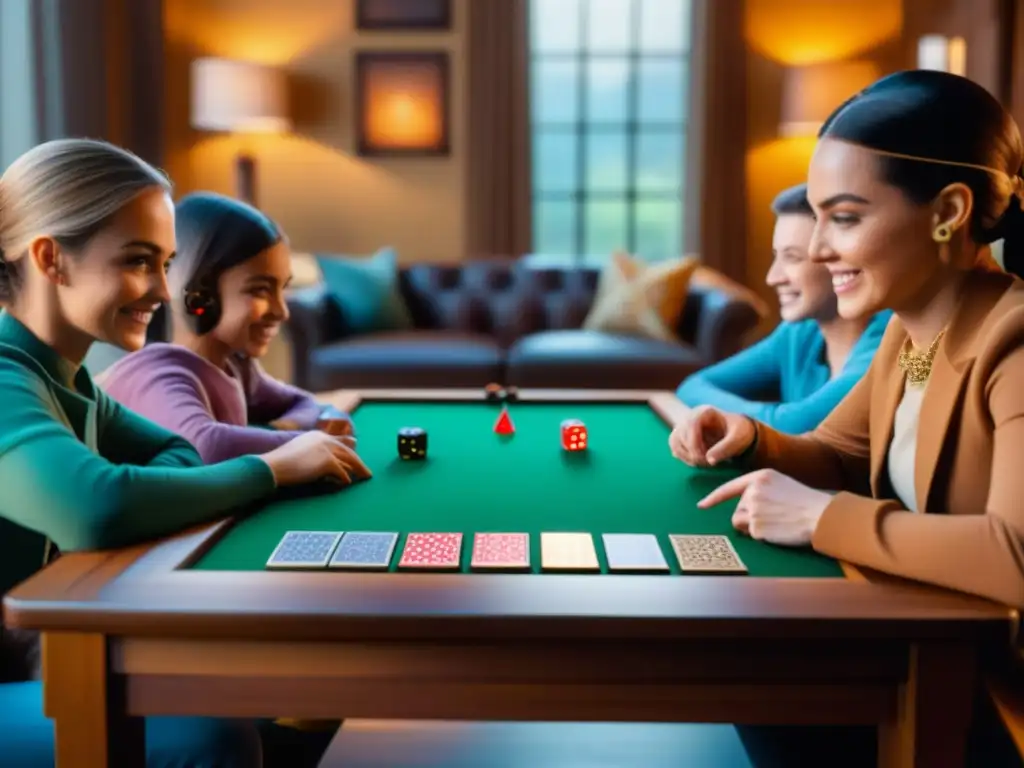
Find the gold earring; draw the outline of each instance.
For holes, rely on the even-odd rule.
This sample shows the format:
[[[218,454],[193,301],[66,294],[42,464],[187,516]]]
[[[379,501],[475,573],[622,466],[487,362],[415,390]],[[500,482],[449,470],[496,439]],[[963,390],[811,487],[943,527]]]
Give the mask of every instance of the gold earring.
[[[933,230],[933,239],[939,243],[946,243],[950,241],[952,233],[951,227],[947,224],[940,224]]]

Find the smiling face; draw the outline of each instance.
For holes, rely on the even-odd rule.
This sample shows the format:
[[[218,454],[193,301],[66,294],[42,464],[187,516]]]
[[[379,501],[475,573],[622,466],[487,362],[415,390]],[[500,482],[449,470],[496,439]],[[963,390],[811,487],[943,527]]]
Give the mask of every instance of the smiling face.
[[[825,264],[831,273],[840,315],[845,318],[858,318],[886,309],[902,310],[917,308],[934,292],[934,282],[941,277],[937,248],[931,237],[936,219],[931,205],[915,205],[899,190],[880,177],[878,157],[869,150],[843,141],[825,138],[819,142],[812,158],[808,179],[808,196],[818,218],[810,249],[812,258]]]
[[[785,321],[792,322],[808,319],[828,320],[836,315],[836,298],[832,288],[831,275],[825,266],[810,259],[809,250],[815,223],[813,217],[803,214],[781,214],[776,221],[773,238],[773,261],[766,278],[767,284],[776,290],[779,298],[781,318]]]
[[[68,323],[89,340],[100,340],[129,351],[137,350],[145,346],[147,329],[156,309],[169,299],[166,271],[175,250],[174,205],[164,190],[154,187],[135,198],[113,216],[108,225],[98,232],[78,254],[57,254],[56,261],[65,278],[57,293],[61,308]]]
[[[289,316],[284,295],[291,278],[291,256],[289,246],[282,241],[261,252],[256,256],[224,272],[218,282],[221,316],[210,336],[230,352],[258,359],[265,354],[271,342]]]

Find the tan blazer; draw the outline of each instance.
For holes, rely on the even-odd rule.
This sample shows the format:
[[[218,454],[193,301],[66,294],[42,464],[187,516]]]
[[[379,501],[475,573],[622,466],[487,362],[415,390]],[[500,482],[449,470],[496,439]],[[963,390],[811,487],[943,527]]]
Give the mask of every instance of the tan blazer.
[[[813,536],[812,546],[824,554],[886,573],[979,595],[1017,607],[1024,607],[1024,281],[1006,274],[978,270],[970,274],[959,306],[937,351],[921,408],[914,477],[919,513],[907,511],[890,490],[886,460],[896,411],[904,390],[904,375],[896,360],[908,334],[894,316],[864,377],[816,430],[801,436],[785,435],[759,423],[759,439],[752,458],[756,466],[771,467],[817,489],[842,489],[826,509]]]

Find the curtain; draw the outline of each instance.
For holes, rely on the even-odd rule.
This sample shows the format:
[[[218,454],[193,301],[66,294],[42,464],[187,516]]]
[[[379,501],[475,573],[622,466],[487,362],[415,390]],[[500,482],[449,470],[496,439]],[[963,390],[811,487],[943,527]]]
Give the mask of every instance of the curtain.
[[[0,135],[0,158],[5,166],[36,143],[62,137],[85,137],[106,139],[132,150],[156,166],[162,162],[163,36],[163,0],[1,0],[0,5],[0,77],[4,78],[0,108],[4,134]]]
[[[744,0],[693,0],[693,11],[690,78],[690,123],[686,153],[686,177],[684,215],[685,251],[699,255],[707,266],[742,284],[746,284],[747,236],[746,202],[747,88],[746,47],[744,36]]]
[[[468,258],[498,256],[515,258],[529,252],[532,236],[530,186],[530,165],[527,14],[527,0],[473,0],[468,3],[467,45],[468,107],[466,175],[466,254]]]

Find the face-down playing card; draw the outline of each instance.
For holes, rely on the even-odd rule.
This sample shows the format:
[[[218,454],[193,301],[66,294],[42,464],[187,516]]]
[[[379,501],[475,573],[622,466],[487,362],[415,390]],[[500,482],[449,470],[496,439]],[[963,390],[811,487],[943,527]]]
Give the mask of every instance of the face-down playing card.
[[[266,564],[267,569],[297,569],[326,567],[338,543],[342,536],[342,532],[312,531],[289,531],[282,538],[272,553]]]
[[[529,534],[524,533],[475,533],[470,567],[475,569],[512,570],[527,570],[530,566]]]
[[[399,567],[412,569],[457,570],[460,566],[462,539],[462,533],[410,533],[407,537]]]
[[[399,534],[392,532],[349,532],[344,534],[329,564],[330,568],[349,569],[364,569],[383,570],[389,568]]]
[[[621,572],[668,572],[669,568],[656,537],[652,534],[639,534],[617,533],[615,534],[603,534],[603,542],[608,562],[609,570]]]
[[[745,574],[749,571],[740,558],[729,538],[723,535],[693,535],[671,534],[670,539],[683,573],[702,573],[706,574],[717,573]]]
[[[565,532],[541,532],[541,548],[542,568],[547,571],[600,571],[600,566],[591,533]]]

